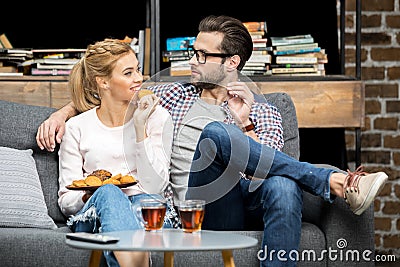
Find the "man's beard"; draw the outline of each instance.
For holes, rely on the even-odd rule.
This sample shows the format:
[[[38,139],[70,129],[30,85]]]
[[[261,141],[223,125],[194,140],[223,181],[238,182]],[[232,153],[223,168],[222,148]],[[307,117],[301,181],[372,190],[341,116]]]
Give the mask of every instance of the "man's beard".
[[[193,77],[191,83],[198,88],[209,90],[210,90],[222,85],[222,81],[226,78],[226,75],[224,71],[224,66],[222,63],[219,68],[218,68],[213,72],[205,75],[201,75],[200,79],[197,81],[193,81]]]
[[[206,82],[193,82],[192,84],[196,86],[197,88],[206,89],[204,90],[209,90],[213,89],[217,87],[217,84]]]

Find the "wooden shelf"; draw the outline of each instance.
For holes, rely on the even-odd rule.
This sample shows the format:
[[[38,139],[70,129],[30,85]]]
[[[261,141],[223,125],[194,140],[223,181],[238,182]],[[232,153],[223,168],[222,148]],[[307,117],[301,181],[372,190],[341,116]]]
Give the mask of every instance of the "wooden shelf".
[[[255,82],[279,82],[288,81],[292,82],[301,81],[313,82],[330,81],[354,81],[358,80],[355,77],[342,75],[336,75],[314,76],[290,76],[268,75],[264,76],[260,75],[261,76],[249,76],[250,79]],[[190,81],[190,76],[175,76],[163,75],[159,76],[153,75],[152,80],[160,82],[186,81]]]
[[[364,101],[365,103],[365,90],[363,82],[348,76],[338,76],[307,77],[252,77],[257,86],[263,94],[274,92],[285,92],[291,96],[297,111],[299,128],[355,128],[356,134],[356,163],[359,167],[360,159],[360,128],[364,126],[365,114]],[[25,77],[0,77],[0,99],[15,102],[32,105],[47,106],[56,108],[60,108],[70,101],[70,97],[67,88],[67,77],[55,76],[23,76]],[[155,82],[153,78],[145,82],[150,84],[157,83],[165,83],[180,80],[188,80],[190,77],[176,77],[160,76]]]
[[[308,128],[363,127],[365,115],[364,102],[364,86],[362,82],[349,76],[333,75],[331,76],[309,76],[305,77],[293,76],[288,77],[274,76],[257,76],[251,77],[261,91],[261,93],[280,92],[284,92],[290,95],[294,102],[297,111],[299,128]],[[0,77],[0,99],[28,104],[54,107],[59,108],[66,104],[71,100],[67,88],[68,76],[25,76],[21,77]],[[161,76],[146,82],[150,84],[154,83],[164,83],[176,81],[190,81],[188,76],[177,77],[165,76]]]
[[[23,76],[18,76],[20,77],[14,76],[0,76],[0,81],[68,81],[68,76],[47,76],[25,75]]]

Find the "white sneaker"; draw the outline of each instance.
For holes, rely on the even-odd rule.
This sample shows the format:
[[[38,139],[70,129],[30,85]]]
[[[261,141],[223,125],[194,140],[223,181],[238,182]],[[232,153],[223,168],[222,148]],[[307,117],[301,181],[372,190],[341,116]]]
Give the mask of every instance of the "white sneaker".
[[[379,193],[383,189],[384,185],[388,179],[388,176],[383,172],[372,173],[370,174],[363,171],[363,167],[359,166],[355,172],[348,171],[348,175],[346,176],[343,188],[345,201],[349,204],[351,210],[357,215],[361,215],[371,204]]]

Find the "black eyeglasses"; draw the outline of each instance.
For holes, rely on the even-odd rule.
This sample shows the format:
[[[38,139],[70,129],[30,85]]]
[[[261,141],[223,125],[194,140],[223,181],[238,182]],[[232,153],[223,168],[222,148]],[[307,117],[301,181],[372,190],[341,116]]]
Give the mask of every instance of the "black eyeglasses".
[[[232,54],[220,53],[208,53],[201,50],[197,50],[192,47],[194,46],[190,46],[187,48],[188,54],[188,55],[191,59],[195,54],[197,60],[199,64],[205,64],[206,62],[207,56],[210,56],[224,58],[233,56]]]

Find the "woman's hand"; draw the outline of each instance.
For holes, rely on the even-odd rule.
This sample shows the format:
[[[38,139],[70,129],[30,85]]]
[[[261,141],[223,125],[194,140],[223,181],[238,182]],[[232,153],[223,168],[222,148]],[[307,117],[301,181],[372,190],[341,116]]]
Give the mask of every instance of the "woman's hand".
[[[139,142],[143,140],[147,137],[147,133],[145,131],[145,126],[147,122],[148,119],[154,111],[159,102],[159,98],[155,95],[153,94],[149,94],[151,95],[146,95],[141,98],[137,103],[138,106],[134,112],[133,116],[136,133],[136,141]]]
[[[84,195],[82,196],[82,200],[85,204],[86,203],[88,199],[92,196],[93,192],[89,191],[85,191]]]

